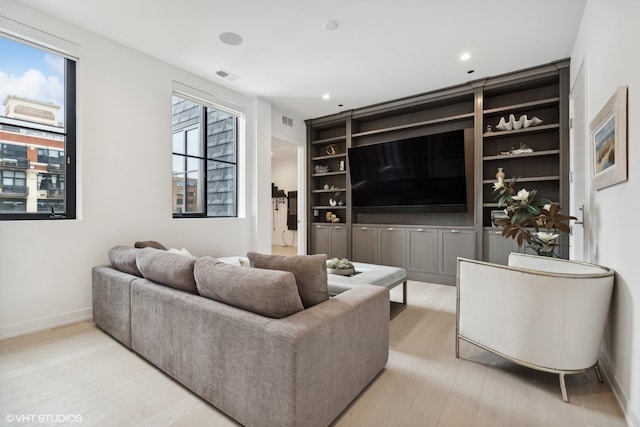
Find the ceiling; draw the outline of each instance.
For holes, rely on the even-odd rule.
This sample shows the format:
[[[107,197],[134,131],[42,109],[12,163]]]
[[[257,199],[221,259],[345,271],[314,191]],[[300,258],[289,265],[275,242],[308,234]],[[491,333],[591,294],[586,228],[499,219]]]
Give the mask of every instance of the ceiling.
[[[193,0],[171,1],[143,0],[18,0],[24,4],[126,45],[246,95],[268,98],[278,109],[303,119],[312,118],[455,85],[482,78],[543,64],[570,56],[586,0],[264,0]],[[243,44],[232,47],[221,42],[218,36],[224,32],[235,32],[243,38]],[[240,80],[231,82],[216,75],[215,71],[221,68],[239,76]],[[330,32],[323,27],[327,20],[337,21],[338,27]],[[464,51],[472,56],[467,62],[459,59]],[[324,93],[331,94],[330,100],[321,99]]]

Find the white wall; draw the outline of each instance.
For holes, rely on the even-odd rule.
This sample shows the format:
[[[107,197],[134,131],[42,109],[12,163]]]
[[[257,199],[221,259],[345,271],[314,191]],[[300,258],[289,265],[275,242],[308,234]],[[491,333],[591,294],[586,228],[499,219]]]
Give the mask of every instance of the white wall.
[[[298,191],[298,175],[297,158],[295,151],[292,156],[281,157],[273,158],[271,162],[272,174],[272,181],[278,188],[283,190],[287,193],[291,191]],[[297,246],[297,232],[292,230],[287,230],[287,202],[283,204],[279,204],[277,212],[272,206],[272,214],[273,218],[272,225],[272,245],[282,245],[285,243],[288,245]]]
[[[571,69],[573,83],[580,64],[584,58],[585,68],[587,108],[587,126],[619,86],[628,86],[628,181],[596,192],[592,191],[588,196],[585,218],[589,223],[585,238],[590,240],[588,260],[616,269],[616,278],[608,325],[603,350],[605,371],[626,413],[628,424],[640,427],[640,272],[637,254],[640,234],[637,225],[637,213],[640,208],[640,113],[640,59],[637,55],[637,46],[640,41],[640,0],[588,0],[572,54]],[[587,184],[590,189],[590,172]]]
[[[79,45],[78,88],[79,219],[66,221],[0,221],[0,338],[77,320],[91,316],[91,266],[107,263],[107,249],[118,244],[132,245],[137,240],[153,239],[171,247],[185,247],[197,255],[229,255],[270,248],[269,220],[257,214],[270,211],[270,161],[271,115],[269,102],[258,99],[251,99],[120,45],[9,0],[3,0],[0,28],[16,30],[28,26]],[[240,159],[244,164],[242,205],[246,214],[244,218],[222,219],[171,219],[171,131],[170,122],[172,89],[174,80],[225,99],[246,111],[247,132]]]

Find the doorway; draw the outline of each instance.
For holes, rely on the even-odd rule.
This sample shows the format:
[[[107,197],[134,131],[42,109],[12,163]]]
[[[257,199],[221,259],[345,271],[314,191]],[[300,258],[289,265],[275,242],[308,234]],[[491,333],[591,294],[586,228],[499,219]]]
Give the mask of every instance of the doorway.
[[[301,219],[299,215],[300,195],[304,192],[304,188],[300,188],[299,180],[300,170],[298,158],[300,149],[298,145],[272,137],[271,155],[272,201],[272,212],[271,248],[273,254],[294,255],[305,252],[299,250],[300,234],[304,234],[304,230],[300,231]]]

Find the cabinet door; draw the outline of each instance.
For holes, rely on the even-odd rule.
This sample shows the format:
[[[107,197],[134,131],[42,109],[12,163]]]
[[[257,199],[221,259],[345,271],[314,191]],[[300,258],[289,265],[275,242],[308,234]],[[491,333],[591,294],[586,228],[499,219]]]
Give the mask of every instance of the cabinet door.
[[[474,230],[452,229],[439,230],[440,244],[440,253],[439,274],[444,275],[456,275],[457,271],[457,258],[460,257],[475,259],[476,253],[476,234]]]
[[[404,268],[405,232],[404,228],[389,227],[387,228],[380,228],[378,237],[379,239],[379,263],[384,265]]]
[[[377,234],[378,230],[374,227],[353,227],[352,252],[353,261],[366,263],[377,264],[377,253],[378,241]]]
[[[483,259],[488,262],[505,265],[507,265],[510,252],[523,252],[523,248],[517,246],[516,241],[510,238],[504,238],[500,230],[484,230],[483,251]]]
[[[330,253],[328,253],[328,258],[348,258],[347,245],[347,226],[334,226],[330,228]]]
[[[425,273],[438,274],[438,232],[434,229],[426,229],[418,228],[416,229],[409,229],[407,234],[408,244],[407,269],[413,271]]]
[[[329,255],[331,251],[330,244],[330,230],[329,226],[321,225],[313,225],[311,231],[311,254],[325,254]]]

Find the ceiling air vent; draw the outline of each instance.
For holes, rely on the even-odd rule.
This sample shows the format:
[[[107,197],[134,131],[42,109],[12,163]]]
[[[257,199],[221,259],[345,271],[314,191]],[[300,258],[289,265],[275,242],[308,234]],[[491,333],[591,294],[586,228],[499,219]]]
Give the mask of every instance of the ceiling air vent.
[[[216,70],[215,74],[221,77],[230,81],[236,81],[240,79],[240,77],[229,72],[223,69],[220,69]]]
[[[285,126],[293,127],[293,119],[290,118],[286,116],[282,115],[282,124],[287,125]]]

